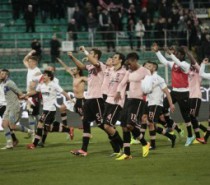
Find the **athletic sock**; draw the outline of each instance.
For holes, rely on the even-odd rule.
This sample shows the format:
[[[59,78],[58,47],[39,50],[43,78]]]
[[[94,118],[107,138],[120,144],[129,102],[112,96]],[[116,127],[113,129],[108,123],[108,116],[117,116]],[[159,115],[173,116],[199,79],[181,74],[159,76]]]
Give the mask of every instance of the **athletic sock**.
[[[110,136],[109,134],[109,139],[112,141],[110,142],[114,150],[114,152],[119,153],[120,151],[123,147],[123,141],[118,132],[117,130],[113,136]]]
[[[200,138],[200,134],[199,129],[196,129],[194,130],[196,138]]]
[[[140,129],[141,133],[145,136],[145,134],[147,127],[147,123],[141,123],[141,125]]]
[[[128,131],[129,132],[123,132],[123,139],[124,145],[123,143],[124,150],[124,154],[129,155],[131,155],[130,150],[131,135],[132,134]]]
[[[169,139],[173,139],[173,135],[168,132],[164,131],[164,129],[160,127],[157,127],[156,130],[156,132],[169,138]]]
[[[133,128],[132,133],[135,139],[137,138],[141,143],[143,147],[144,146],[147,145],[147,142],[144,137],[143,134],[141,134],[140,130],[138,128],[134,127],[134,130]]]
[[[90,137],[84,137],[83,135],[83,139],[82,150],[86,152],[87,152],[87,150],[89,143]]]
[[[68,127],[63,126],[62,128],[62,132],[70,133],[68,132],[70,132],[70,128]]]
[[[200,123],[199,122],[199,127],[203,132],[207,132],[207,128],[203,125]]]
[[[206,136],[205,134],[204,138],[207,143],[207,141],[210,135],[210,131],[208,130],[207,129]]]
[[[10,133],[13,141],[17,141],[16,135],[15,134],[13,130],[11,129],[10,128]]]
[[[179,134],[181,131],[181,130],[178,126],[177,124],[174,128]]]
[[[155,144],[156,136],[156,131],[154,130],[150,131],[149,130],[150,140],[151,147],[156,148],[156,142]]]
[[[11,128],[8,127],[4,128],[4,132],[7,143],[12,141],[12,139],[10,129]]]
[[[60,122],[56,121],[54,121],[52,125],[53,125],[51,131],[52,132],[59,132],[60,128]]]
[[[42,132],[43,128],[37,128],[37,130],[33,144],[36,146],[38,145],[38,143],[42,137]]]
[[[37,121],[35,116],[29,115],[29,127],[35,134],[36,125]]]
[[[61,117],[62,123],[63,125],[67,126],[67,114],[65,113],[61,113]]]
[[[190,125],[186,125],[187,130],[188,134],[188,137],[192,137],[192,128],[191,123]]]
[[[45,131],[44,132],[42,136],[42,143],[44,144],[46,140],[48,133],[49,132]]]

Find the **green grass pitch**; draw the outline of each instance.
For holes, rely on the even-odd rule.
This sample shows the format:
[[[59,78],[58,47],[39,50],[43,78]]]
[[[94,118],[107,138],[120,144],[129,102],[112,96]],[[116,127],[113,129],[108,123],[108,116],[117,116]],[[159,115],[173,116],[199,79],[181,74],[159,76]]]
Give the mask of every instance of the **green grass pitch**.
[[[66,141],[66,134],[58,133],[49,133],[45,148],[37,148],[34,150],[27,150],[25,145],[31,141],[24,138],[27,134],[16,132],[20,142],[18,146],[12,150],[0,150],[0,184],[3,185],[207,185],[210,181],[210,149],[209,144],[204,145],[200,144],[194,144],[188,147],[184,147],[185,137],[180,142],[178,138],[174,150],[170,146],[170,142],[164,137],[157,135],[157,149],[151,152],[147,158],[142,158],[142,149],[141,145],[131,145],[133,160],[117,161],[109,156],[112,152],[111,147],[105,134],[97,128],[92,128],[92,133],[93,137],[89,146],[88,157],[78,157],[70,154],[70,150],[81,148],[81,139],[82,131],[75,128],[75,137],[73,141]],[[0,147],[3,147],[5,141],[3,132],[0,132]],[[122,128],[118,127],[119,131]]]

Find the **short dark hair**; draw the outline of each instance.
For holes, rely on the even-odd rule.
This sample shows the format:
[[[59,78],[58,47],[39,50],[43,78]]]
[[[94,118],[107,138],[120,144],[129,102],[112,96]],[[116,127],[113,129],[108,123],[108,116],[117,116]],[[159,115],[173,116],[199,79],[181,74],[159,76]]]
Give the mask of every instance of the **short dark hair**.
[[[125,61],[125,55],[121,54],[123,53],[117,52],[114,54],[119,55],[119,59],[122,60],[121,65],[124,65]]]
[[[36,55],[32,55],[31,57],[30,55],[28,59],[31,59],[37,62],[39,61],[39,59]]]
[[[126,58],[126,60],[130,59],[135,60],[139,60],[139,56],[136,52],[132,52],[128,54]]]
[[[155,62],[151,62],[156,68],[156,72],[158,69],[158,64]]]
[[[84,76],[83,71],[84,70],[81,70],[78,66],[77,69],[79,71],[79,75],[82,76]]]
[[[10,71],[7,69],[1,69],[0,71],[5,72],[6,72],[7,75],[10,76]]]
[[[143,63],[143,67],[148,63],[153,63],[149,60]]]
[[[177,47],[176,52],[180,53],[183,57],[182,59],[184,60],[185,58],[185,52],[183,47]]]
[[[97,49],[98,48],[94,48],[91,50],[95,53],[93,54],[97,54],[98,56],[98,61],[100,59],[102,54],[101,50]]]
[[[43,74],[47,74],[48,78],[49,76],[52,81],[54,79],[54,75],[52,71],[46,70],[44,70]]]

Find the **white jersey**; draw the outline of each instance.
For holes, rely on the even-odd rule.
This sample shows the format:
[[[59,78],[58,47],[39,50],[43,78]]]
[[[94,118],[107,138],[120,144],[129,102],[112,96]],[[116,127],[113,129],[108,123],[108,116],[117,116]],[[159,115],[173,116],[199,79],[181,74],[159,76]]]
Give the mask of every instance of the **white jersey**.
[[[167,86],[164,79],[156,73],[155,73],[152,75],[153,77],[152,92],[151,93],[147,95],[148,105],[148,106],[155,105],[163,106],[164,92],[162,90],[167,87]]]
[[[0,83],[0,107],[3,106],[5,106],[6,105],[6,101],[4,93],[4,90],[3,83]]]
[[[37,67],[33,68],[35,69],[29,69],[28,67],[27,78],[27,83],[26,90],[27,92],[31,89],[29,89],[30,83],[33,79],[33,78],[37,73],[41,73],[40,69]]]
[[[52,81],[47,84],[45,83],[39,83],[36,89],[37,92],[41,92],[43,100],[43,110],[50,111],[56,111],[56,107],[55,104],[57,96],[57,93],[59,93],[63,92],[63,89],[57,84],[54,82]]]

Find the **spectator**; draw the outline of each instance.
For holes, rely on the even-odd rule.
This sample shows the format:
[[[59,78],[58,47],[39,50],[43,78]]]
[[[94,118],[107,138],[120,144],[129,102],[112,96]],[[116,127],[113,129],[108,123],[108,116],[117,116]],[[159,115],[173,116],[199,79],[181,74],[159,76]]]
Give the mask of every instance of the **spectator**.
[[[111,2],[108,7],[111,20],[111,21],[115,28],[115,31],[121,31],[122,29],[121,17],[121,13],[122,5],[120,4],[116,4],[113,2]]]
[[[66,9],[64,1],[66,0],[57,0],[57,4],[56,2],[57,6],[56,5],[57,14],[57,18],[60,19],[65,18],[65,11],[66,13],[65,9]]]
[[[155,38],[159,46],[162,47],[164,46],[164,38],[166,26],[166,19],[161,17],[161,19],[160,17],[155,25],[155,34],[154,32]]]
[[[136,14],[136,10],[134,4],[130,4],[128,11],[127,10],[128,17],[132,18],[135,22],[136,25],[136,16],[137,18]]]
[[[88,28],[89,36],[89,40],[92,46],[93,46],[94,35],[96,31],[98,24],[98,22],[96,18],[94,17],[92,12],[89,12],[88,15],[87,20]]]
[[[67,30],[68,34],[68,39],[69,41],[73,41],[74,42],[73,46],[74,44],[74,49],[76,52],[77,44],[78,46],[77,41],[77,30],[76,23],[75,19],[71,19],[71,21],[69,22]]]
[[[168,4],[166,0],[161,0],[161,2],[159,6],[159,13],[161,17],[166,18],[170,15],[170,10],[171,10],[169,2]]]
[[[26,28],[26,32],[30,32],[28,31],[31,30],[31,32],[35,32],[35,13],[33,9],[33,6],[32,5],[28,5],[28,6],[25,12],[24,19],[25,17]]]
[[[57,5],[56,1],[58,0],[50,0],[49,4],[50,8],[50,17],[51,19],[55,19],[57,16],[57,7],[56,9]]]
[[[140,19],[135,26],[135,33],[137,41],[137,51],[140,51],[141,46],[143,46],[143,39],[146,29],[145,31],[145,27],[142,21]]]
[[[49,3],[50,5],[49,0],[42,0],[39,2],[41,17],[42,23],[45,23],[49,13]]]
[[[206,40],[202,43],[203,57],[204,58],[208,58],[210,61],[210,34],[206,34]]]
[[[110,17],[108,11],[105,9],[103,9],[101,13],[99,15],[99,20],[100,30],[102,33],[102,38],[106,43],[107,36],[107,32],[109,28],[109,24],[111,20],[110,21]]]
[[[19,19],[20,15],[20,10],[21,6],[20,5],[19,0],[11,0],[12,8],[13,19],[15,20]]]
[[[116,52],[115,45],[115,37],[116,39],[114,31],[114,25],[111,23],[109,23],[109,26],[107,30],[107,43],[106,41],[107,45],[107,52],[110,52],[111,47],[113,50],[113,52]]]
[[[128,18],[127,26],[128,36],[130,44],[130,47],[132,51],[133,49],[133,40],[135,28],[135,20],[131,17]]]
[[[142,19],[143,24],[145,24],[147,19],[151,17],[150,16],[148,12],[146,7],[145,7],[141,9],[140,16],[141,21]]]
[[[31,49],[37,51],[32,55],[37,56],[38,60],[40,61],[42,57],[42,53],[41,44],[38,39],[34,39],[33,41],[32,39],[31,45]]]
[[[152,23],[150,18],[148,18],[145,25],[145,41],[146,49],[150,50],[152,42],[152,37],[153,23]]]
[[[66,1],[67,11],[67,16],[69,22],[71,19],[72,19],[74,11],[75,11],[76,1],[77,0],[64,0]]]
[[[50,42],[50,49],[51,59],[51,63],[55,63],[56,62],[56,58],[60,58],[60,50],[61,44],[56,35],[55,33],[52,37],[51,41]]]
[[[76,25],[78,31],[82,31],[84,28],[84,31],[87,31],[88,30],[87,27],[86,17],[82,10],[79,6],[76,6],[75,9],[73,16],[73,19],[75,19]]]

